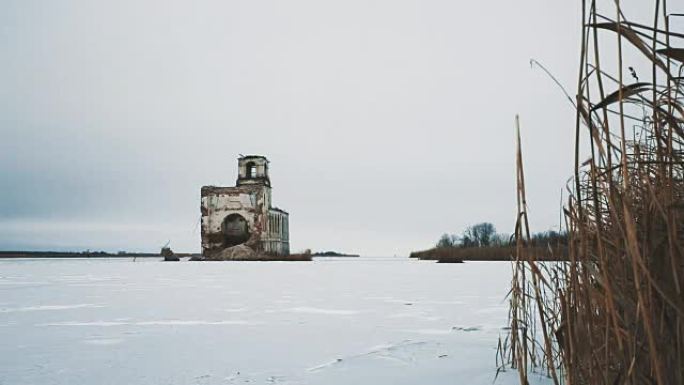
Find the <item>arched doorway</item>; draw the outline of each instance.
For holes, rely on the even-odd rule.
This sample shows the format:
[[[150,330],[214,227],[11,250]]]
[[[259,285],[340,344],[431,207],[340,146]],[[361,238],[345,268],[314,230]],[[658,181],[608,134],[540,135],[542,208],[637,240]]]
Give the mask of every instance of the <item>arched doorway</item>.
[[[248,223],[244,217],[239,214],[234,213],[227,216],[222,223],[222,231],[224,238],[224,247],[230,247],[235,246],[246,242],[250,236]]]

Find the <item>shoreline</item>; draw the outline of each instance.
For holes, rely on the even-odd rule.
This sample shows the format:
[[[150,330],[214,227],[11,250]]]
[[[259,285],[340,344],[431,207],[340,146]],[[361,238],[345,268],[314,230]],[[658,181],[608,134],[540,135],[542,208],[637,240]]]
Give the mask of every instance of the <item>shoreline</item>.
[[[67,252],[45,251],[0,251],[0,259],[38,258],[43,258],[47,259],[54,258],[128,258],[164,258],[160,253],[129,253],[87,252]],[[173,254],[181,258],[188,257],[198,257],[202,255],[198,253],[175,253]]]

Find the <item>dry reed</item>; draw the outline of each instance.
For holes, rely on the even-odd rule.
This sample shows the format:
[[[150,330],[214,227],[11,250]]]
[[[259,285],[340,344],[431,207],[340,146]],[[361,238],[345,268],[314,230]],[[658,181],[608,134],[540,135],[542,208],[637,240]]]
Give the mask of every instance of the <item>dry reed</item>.
[[[606,14],[602,15],[595,0],[582,2],[583,23],[577,94],[574,102],[576,116],[575,171],[564,210],[565,226],[569,235],[568,261],[538,263],[538,254],[528,248],[529,230],[522,156],[518,132],[517,170],[518,192],[518,217],[515,235],[516,245],[510,301],[510,335],[499,344],[498,361],[518,369],[521,384],[528,384],[527,376],[532,370],[543,371],[556,384],[684,384],[684,185],[684,69],[684,34],[671,31],[671,19],[665,1],[655,0],[651,25],[638,24],[626,20],[619,1],[606,2]],[[643,60],[640,74],[623,62],[627,58],[633,63]],[[607,57],[606,42],[614,42],[616,58]],[[616,71],[607,71],[605,63],[615,61]],[[638,76],[649,79],[640,82]]]
[[[513,261],[515,254],[515,246],[492,246],[488,247],[439,247],[421,251],[415,251],[410,254],[410,258],[415,258],[423,260],[432,260],[446,262],[469,261]],[[535,259],[552,261],[563,260],[567,259],[567,248],[563,245],[552,245],[549,253],[549,245],[546,246],[532,246],[528,247],[528,253],[535,253]]]

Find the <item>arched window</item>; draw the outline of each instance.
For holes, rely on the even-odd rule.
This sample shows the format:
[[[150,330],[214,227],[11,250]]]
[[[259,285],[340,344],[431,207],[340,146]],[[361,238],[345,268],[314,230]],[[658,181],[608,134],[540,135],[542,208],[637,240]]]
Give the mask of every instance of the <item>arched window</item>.
[[[250,162],[246,164],[246,177],[249,178],[255,178],[257,174],[257,167],[255,163],[251,162]]]

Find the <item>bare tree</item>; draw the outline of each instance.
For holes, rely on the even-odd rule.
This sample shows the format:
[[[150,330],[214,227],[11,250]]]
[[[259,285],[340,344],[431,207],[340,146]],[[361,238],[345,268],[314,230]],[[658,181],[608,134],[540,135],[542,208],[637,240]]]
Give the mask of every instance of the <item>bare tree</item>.
[[[465,230],[462,237],[463,241],[462,244],[466,247],[470,246],[481,247],[490,246],[493,240],[496,233],[496,229],[494,225],[488,222],[484,222],[469,227]],[[466,239],[468,240],[468,244],[466,244]]]
[[[452,234],[448,234],[446,233],[441,236],[441,237],[438,242],[437,241],[436,247],[440,248],[449,247],[454,247],[458,245],[458,237]]]

